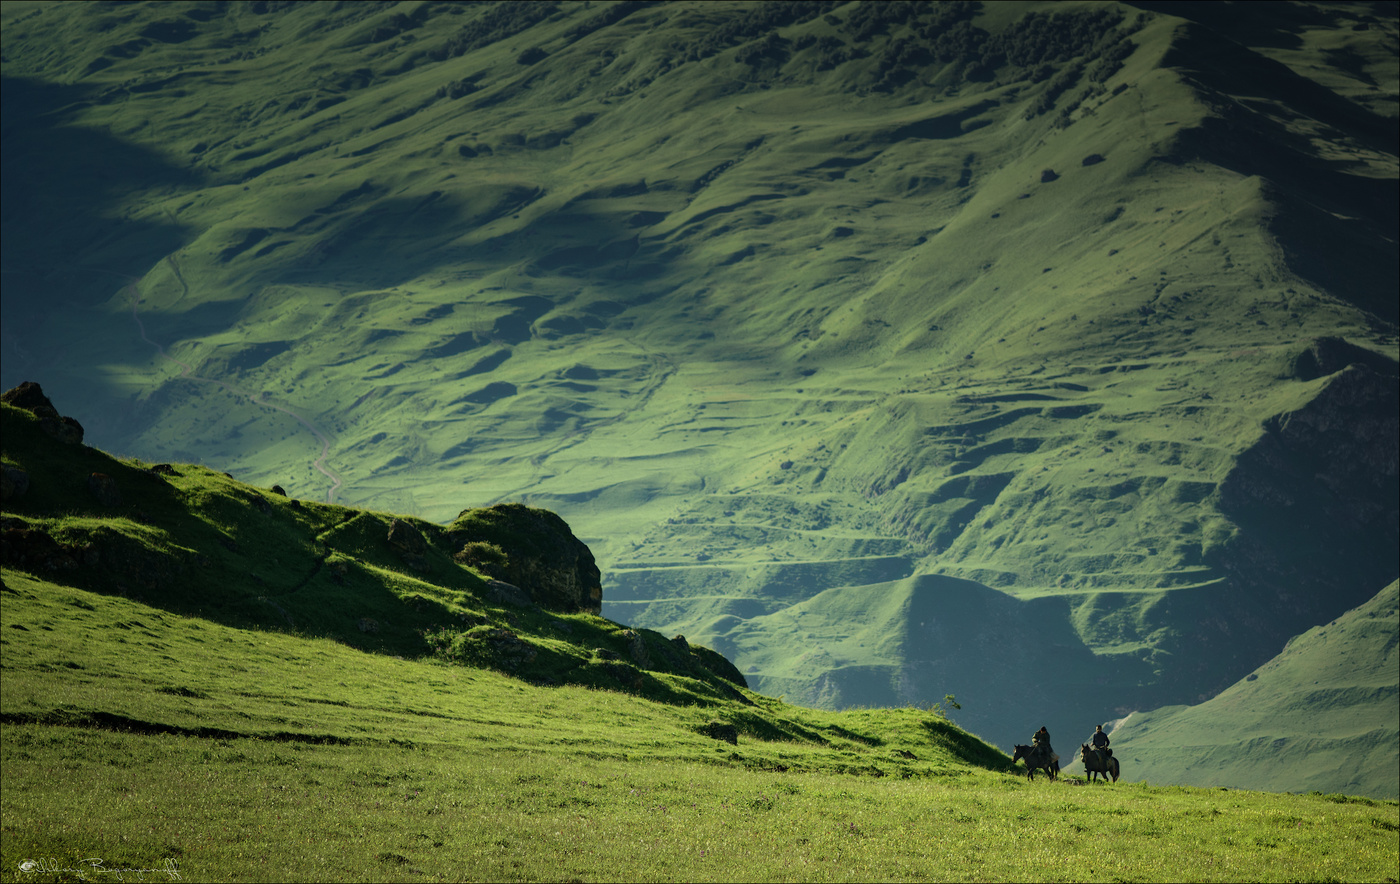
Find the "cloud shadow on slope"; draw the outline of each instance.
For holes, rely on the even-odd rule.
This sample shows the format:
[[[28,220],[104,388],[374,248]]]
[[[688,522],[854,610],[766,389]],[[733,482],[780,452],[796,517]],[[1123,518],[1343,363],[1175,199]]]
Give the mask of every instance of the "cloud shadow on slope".
[[[47,321],[58,319],[75,304],[83,308],[103,302],[124,283],[123,277],[138,277],[189,239],[191,233],[180,224],[137,220],[125,215],[133,193],[154,189],[178,190],[198,184],[197,176],[157,153],[98,129],[68,124],[65,110],[93,100],[92,89],[3,76],[0,110],[4,130],[0,137],[5,161],[0,169],[0,229],[3,233],[4,286],[0,306],[8,339],[25,340]],[[21,356],[7,346],[3,366],[5,387],[24,379],[10,375],[26,370]]]
[[[1283,246],[1289,266],[1303,278],[1392,325],[1400,321],[1400,302],[1394,295],[1400,284],[1400,186],[1392,179],[1369,178],[1362,155],[1367,150],[1394,157],[1400,149],[1394,122],[1380,117],[1285,67],[1256,53],[1242,52],[1217,32],[1190,25],[1162,64],[1177,69],[1208,101],[1215,113],[1199,127],[1183,132],[1166,161],[1181,162],[1196,156],[1247,176],[1258,176],[1268,182],[1266,193],[1276,209],[1269,228]],[[1328,140],[1358,145],[1356,157],[1324,156],[1306,130],[1317,125],[1331,128],[1340,138]]]

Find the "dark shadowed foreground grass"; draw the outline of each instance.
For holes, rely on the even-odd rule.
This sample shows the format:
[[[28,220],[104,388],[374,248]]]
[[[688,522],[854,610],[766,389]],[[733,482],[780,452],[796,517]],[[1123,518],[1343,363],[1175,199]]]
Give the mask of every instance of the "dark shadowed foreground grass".
[[[1132,784],[1028,783],[998,754],[926,709],[819,712],[752,695],[754,705],[673,706],[582,687],[536,687],[490,671],[362,653],[330,641],[240,630],[6,572],[3,602],[3,838],[0,880],[562,880],[1395,880],[1399,813],[1394,802]],[[697,729],[718,718],[737,727],[737,746],[705,736]]]

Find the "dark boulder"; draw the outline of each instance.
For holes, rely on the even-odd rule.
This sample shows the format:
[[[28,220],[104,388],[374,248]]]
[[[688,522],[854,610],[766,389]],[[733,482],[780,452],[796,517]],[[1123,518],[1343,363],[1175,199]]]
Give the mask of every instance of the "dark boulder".
[[[534,662],[538,653],[534,646],[509,629],[502,627],[492,627],[472,634],[472,639],[483,647],[492,665],[507,672],[514,672]]]
[[[697,645],[691,645],[690,650],[699,664],[713,674],[737,686],[747,688],[747,680],[740,670],[729,660],[718,652],[706,647]]]
[[[645,676],[642,670],[623,661],[606,661],[598,665],[598,669],[608,677],[628,690],[641,691],[645,684]]]
[[[427,560],[428,544],[420,531],[408,521],[394,518],[391,523],[387,538],[388,543],[399,553],[402,560],[412,568],[418,571],[429,571],[430,566]]]
[[[516,503],[506,503],[487,508],[463,511],[447,530],[447,537],[454,545],[489,544],[499,549],[505,560],[492,575],[527,592],[534,603],[549,610],[569,613],[579,611],[596,614],[601,612],[601,576],[590,549],[575,537],[565,521],[554,513]]]
[[[518,587],[503,581],[490,578],[487,582],[487,594],[488,600],[495,604],[519,607],[533,607],[534,605],[528,594]]]
[[[642,669],[651,668],[652,664],[651,656],[647,648],[647,644],[642,634],[636,630],[628,629],[621,634],[628,643],[628,652],[633,662]]]
[[[26,381],[8,391],[0,394],[0,402],[29,411],[39,418],[41,429],[51,437],[69,444],[80,444],[83,439],[84,431],[80,423],[73,418],[61,416],[36,382]]]
[[[7,565],[32,572],[73,569],[79,565],[71,547],[60,543],[42,529],[31,527],[21,519],[6,517],[0,532],[0,560]]]
[[[65,417],[57,415],[40,415],[40,428],[51,437],[66,444],[77,445],[82,443],[84,435],[84,430],[80,423],[71,417]]]
[[[19,499],[28,490],[30,483],[29,474],[24,470],[14,465],[5,465],[3,469],[3,475],[0,475],[0,499],[6,502]]]
[[[94,472],[89,475],[88,489],[98,503],[107,508],[115,508],[121,506],[122,498],[115,481],[109,474],[98,472]]]
[[[0,401],[15,407],[34,412],[40,408],[45,408],[52,412],[57,413],[51,402],[43,392],[39,384],[31,381],[26,381],[15,387],[0,394]]]

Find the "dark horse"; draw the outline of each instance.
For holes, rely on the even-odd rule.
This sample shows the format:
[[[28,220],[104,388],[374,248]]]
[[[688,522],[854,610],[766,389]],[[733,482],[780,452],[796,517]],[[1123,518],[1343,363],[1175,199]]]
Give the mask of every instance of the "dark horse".
[[[1118,759],[1112,756],[1110,749],[1095,749],[1086,744],[1081,744],[1081,756],[1085,769],[1089,776],[1090,782],[1093,782],[1097,775],[1102,775],[1106,782],[1110,776],[1115,783],[1119,778],[1120,768]]]
[[[1056,778],[1059,768],[1058,759],[1053,753],[1042,745],[1030,746],[1017,744],[1015,748],[1015,753],[1013,757],[1013,764],[1018,760],[1024,759],[1026,764],[1029,779],[1033,780],[1035,771],[1043,768],[1053,782]]]

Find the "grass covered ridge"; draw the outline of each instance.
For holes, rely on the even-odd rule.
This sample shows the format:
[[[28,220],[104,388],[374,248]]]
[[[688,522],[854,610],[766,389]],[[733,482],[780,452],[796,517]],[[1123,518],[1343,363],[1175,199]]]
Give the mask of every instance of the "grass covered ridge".
[[[1397,673],[1397,638],[1400,634],[1396,583],[1392,583],[1365,604],[1293,639],[1279,655],[1222,693],[1198,705],[1134,713],[1116,727],[1112,737],[1129,779],[1155,780],[1166,778],[1189,785],[1227,785],[1244,788],[1298,791],[1320,788],[1393,799],[1400,798],[1400,769],[1395,765]]]
[[[0,881],[70,880],[82,861],[100,857],[106,869],[177,869],[186,880],[535,880],[736,880],[1094,880],[1109,874],[1124,880],[1395,880],[1397,809],[1395,802],[1122,784],[1103,788],[1027,781],[999,753],[925,709],[820,712],[754,696],[755,705],[700,708],[658,703],[614,691],[532,685],[489,670],[365,653],[336,641],[235,628],[41,580],[6,569],[3,602],[3,762],[6,772]],[[734,746],[697,732],[717,713],[739,728]]]
[[[253,488],[207,468],[123,462],[82,444],[58,442],[48,435],[41,415],[0,403],[9,494],[4,521],[6,563],[40,573],[63,572],[71,585],[133,597],[168,610],[239,626],[330,638],[360,649],[409,657],[431,656],[495,668],[545,684],[572,683],[629,690],[675,702],[702,703],[737,697],[746,680],[716,652],[646,630],[631,630],[595,615],[596,599],[570,605],[550,588],[557,573],[571,573],[580,543],[559,547],[568,527],[555,515],[517,505],[485,511],[466,510],[448,530],[416,519],[297,500],[277,491]],[[525,589],[486,578],[461,553],[486,544]],[[522,537],[501,533],[503,512],[537,530]]]

